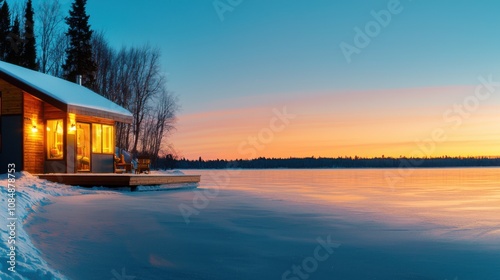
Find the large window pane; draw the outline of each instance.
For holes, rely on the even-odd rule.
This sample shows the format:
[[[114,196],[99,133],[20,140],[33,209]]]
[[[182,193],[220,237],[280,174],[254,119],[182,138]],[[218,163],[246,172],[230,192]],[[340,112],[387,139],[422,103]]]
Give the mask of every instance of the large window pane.
[[[48,120],[47,123],[46,144],[47,142],[47,155],[48,159],[62,159],[64,155],[63,150],[63,142],[64,128],[63,119],[57,120]]]
[[[77,123],[77,131],[76,135],[77,141],[77,171],[90,171],[90,124]]]
[[[92,124],[92,153],[99,153],[114,154],[114,131],[113,126],[107,125],[96,124]]]
[[[95,153],[102,153],[102,125],[100,124],[92,124],[92,152]]]
[[[105,153],[113,153],[113,144],[114,146],[113,139],[113,126],[105,125],[103,125],[102,128],[102,137],[103,141],[102,146],[102,152]]]

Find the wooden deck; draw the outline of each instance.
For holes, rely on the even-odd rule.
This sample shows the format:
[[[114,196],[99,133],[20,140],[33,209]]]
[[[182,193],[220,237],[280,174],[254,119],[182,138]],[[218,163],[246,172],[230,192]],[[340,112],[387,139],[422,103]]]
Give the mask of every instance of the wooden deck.
[[[132,187],[133,190],[138,186],[151,186],[171,184],[196,183],[200,182],[201,175],[193,175],[147,174],[115,174],[111,173],[99,174],[94,173],[92,174],[76,173],[78,174],[34,174],[41,179],[45,179],[54,182],[69,185],[87,187],[101,186],[108,187]]]

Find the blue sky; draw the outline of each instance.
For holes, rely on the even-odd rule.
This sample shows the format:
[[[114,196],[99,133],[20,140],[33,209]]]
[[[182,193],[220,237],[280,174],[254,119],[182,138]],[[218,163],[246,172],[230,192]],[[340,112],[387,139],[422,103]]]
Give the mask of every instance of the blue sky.
[[[118,47],[123,44],[139,45],[148,42],[161,48],[163,53],[164,69],[168,74],[170,88],[182,97],[184,111],[198,110],[209,102],[238,96],[280,94],[295,92],[341,89],[374,89],[439,85],[474,84],[478,75],[484,73],[498,73],[500,42],[497,32],[500,21],[497,13],[500,3],[492,1],[400,1],[403,11],[397,15],[393,15],[391,22],[359,55],[354,55],[351,65],[347,63],[338,45],[342,42],[352,43],[356,26],[363,28],[372,18],[370,11],[386,9],[389,1],[355,1],[245,0],[232,11],[224,13],[224,22],[220,20],[211,0],[203,1],[120,1],[116,0],[98,1],[88,0],[88,6],[92,27],[97,30],[105,30],[110,41]]]
[[[300,99],[324,100],[325,95],[341,98],[349,92],[358,91],[352,111],[371,105],[363,102],[384,90],[399,89],[403,92],[413,92],[414,88],[446,87],[447,94],[442,96],[439,106],[444,106],[463,99],[463,90],[454,95],[447,90],[451,87],[478,85],[477,77],[492,75],[500,81],[500,19],[498,12],[500,5],[499,1],[431,1],[399,0],[400,13],[392,14],[390,22],[373,37],[369,45],[351,57],[352,61],[348,63],[339,46],[343,42],[354,45],[355,27],[363,29],[373,20],[372,11],[388,10],[393,0],[306,1],[302,0],[220,0],[219,3],[241,3],[223,14],[224,20],[220,19],[212,0],[147,0],[143,1],[89,0],[87,10],[91,17],[90,22],[94,30],[104,30],[112,46],[152,44],[162,49],[163,69],[168,77],[168,88],[179,95],[182,108],[175,140],[185,142],[188,137],[209,138],[215,127],[220,126],[221,120],[190,126],[182,121],[196,114],[252,107],[267,108],[268,113],[274,107],[298,104]],[[294,106],[297,114],[316,114],[316,119],[338,118],[335,116],[323,116],[317,113],[342,109],[336,104],[327,103],[308,107]],[[404,108],[409,102],[398,103],[383,94],[388,102],[378,110],[389,111]],[[435,106],[433,98],[419,99],[414,97],[411,102],[420,104],[422,110]],[[210,149],[206,146],[180,146],[182,150],[194,150],[193,157]],[[65,12],[69,9],[70,0],[64,0]],[[257,126],[248,130],[246,134],[258,132]],[[499,98],[487,101],[491,104],[498,105]],[[234,129],[229,128],[222,133],[231,134]],[[200,130],[196,134],[188,128]],[[325,137],[325,142],[336,140]],[[301,149],[298,145],[291,154]],[[227,144],[237,146],[237,142]]]

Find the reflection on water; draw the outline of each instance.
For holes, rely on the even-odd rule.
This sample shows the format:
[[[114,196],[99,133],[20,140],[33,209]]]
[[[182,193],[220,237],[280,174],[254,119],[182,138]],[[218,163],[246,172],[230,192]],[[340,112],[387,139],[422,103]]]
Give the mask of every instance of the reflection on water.
[[[294,277],[283,278],[283,273],[312,255],[318,244],[317,239],[331,237],[334,242],[341,245],[331,256],[308,274],[309,279],[346,279],[355,280],[378,279],[498,279],[500,252],[500,189],[498,185],[500,169],[419,169],[404,178],[398,185],[392,186],[387,183],[386,173],[398,170],[259,170],[231,171],[191,170],[184,173],[202,174],[202,182],[197,190],[110,193],[57,198],[55,203],[43,207],[43,211],[36,213],[26,228],[48,263],[72,279],[112,279],[111,271],[119,271],[123,268],[135,279],[161,280],[170,279],[307,279]],[[188,225],[179,209],[181,205],[194,207]],[[207,189],[212,196],[206,198]]]
[[[426,225],[429,234],[446,238],[483,239],[500,238],[500,168],[444,168],[442,169],[415,169],[407,170],[385,169],[330,169],[308,170],[208,170],[185,171],[190,174],[202,174],[203,181],[200,187],[214,187],[218,186],[222,189],[242,191],[263,197],[282,200],[292,203],[304,203],[325,211],[330,209],[343,210],[343,215],[353,214],[352,218],[359,217],[366,218],[389,224]]]

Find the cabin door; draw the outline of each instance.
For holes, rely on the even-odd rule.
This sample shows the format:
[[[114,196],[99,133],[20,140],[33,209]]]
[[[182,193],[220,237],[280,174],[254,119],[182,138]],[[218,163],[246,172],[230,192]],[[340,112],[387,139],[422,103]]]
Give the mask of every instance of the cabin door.
[[[81,123],[77,123],[76,137],[77,141],[76,161],[77,171],[87,172],[91,171],[90,150],[91,150],[90,141],[90,124]]]

